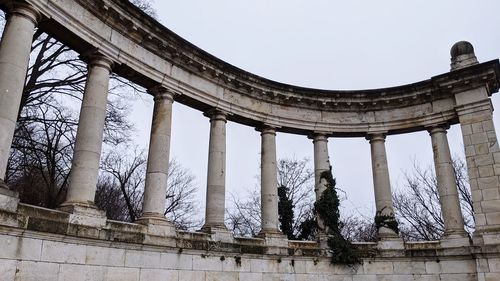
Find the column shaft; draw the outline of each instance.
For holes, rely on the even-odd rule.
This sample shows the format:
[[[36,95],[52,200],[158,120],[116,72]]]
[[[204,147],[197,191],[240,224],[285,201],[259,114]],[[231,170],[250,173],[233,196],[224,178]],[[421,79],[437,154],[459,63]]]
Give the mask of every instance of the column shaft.
[[[3,182],[7,167],[10,149],[12,142],[24,86],[29,61],[34,31],[40,15],[28,5],[20,5],[15,7],[9,12],[0,45],[0,188],[4,184]]]
[[[112,62],[108,59],[102,56],[95,56],[91,58],[80,114],[73,159],[69,182],[69,186],[66,201],[63,205],[88,205],[93,206],[98,175],[99,164],[103,137],[104,124],[106,115],[106,110],[109,80]]]
[[[328,150],[328,138],[323,134],[314,134],[312,138],[313,138],[314,150],[314,160],[315,182],[315,188],[316,200],[318,200],[326,188],[325,182],[321,182],[321,174],[326,171],[330,171],[330,164]]]
[[[278,197],[277,192],[278,183],[277,178],[277,168],[276,145],[276,132],[275,128],[265,126],[261,131],[261,228],[263,233],[279,233]]]
[[[165,220],[164,211],[165,213],[165,204],[167,189],[171,130],[173,93],[164,88],[159,88],[150,91],[154,96],[154,106],[151,131],[147,166],[144,195],[143,212],[141,219],[156,219]]]
[[[381,134],[375,134],[370,136],[372,167],[374,187],[375,199],[377,215],[390,216],[394,216],[391,188],[385,146],[385,135]],[[396,233],[391,229],[381,226],[378,232],[379,238],[396,236]]]
[[[224,223],[225,205],[225,193],[226,147],[226,115],[220,111],[214,110],[207,113],[206,115],[210,117],[210,128],[209,151],[208,160],[207,183],[206,206],[205,224],[203,228],[205,229],[218,228],[227,229]]]
[[[451,155],[446,134],[446,129],[442,127],[436,127],[429,130],[430,136],[431,136],[434,159],[437,182],[442,214],[445,226],[445,237],[454,234],[465,235],[464,222],[461,211],[458,191],[455,178],[455,174],[452,163]]]

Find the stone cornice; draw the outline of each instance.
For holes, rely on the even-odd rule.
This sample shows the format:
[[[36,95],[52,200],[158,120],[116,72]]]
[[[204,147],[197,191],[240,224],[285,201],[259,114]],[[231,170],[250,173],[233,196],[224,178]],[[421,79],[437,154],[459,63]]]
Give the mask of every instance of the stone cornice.
[[[183,94],[173,97],[177,101],[202,111],[217,108],[228,113],[228,120],[252,126],[258,126],[264,123],[277,127],[279,131],[307,135],[315,131],[322,131],[331,136],[362,136],[375,131],[386,131],[391,134],[423,130],[427,127],[443,123],[456,124],[458,119],[454,94],[477,89],[486,89],[489,96],[499,89],[500,68],[498,60],[470,66],[415,83],[388,88],[364,90],[327,90],[307,88],[279,83],[247,72],[218,59],[183,39],[126,1],[112,0],[76,0],[72,2],[42,2],[34,0],[26,0],[44,15],[46,19],[42,28],[80,53],[86,52],[90,49],[98,51],[116,62],[113,71],[147,88],[159,85]],[[0,0],[0,6],[4,7],[9,0]]]

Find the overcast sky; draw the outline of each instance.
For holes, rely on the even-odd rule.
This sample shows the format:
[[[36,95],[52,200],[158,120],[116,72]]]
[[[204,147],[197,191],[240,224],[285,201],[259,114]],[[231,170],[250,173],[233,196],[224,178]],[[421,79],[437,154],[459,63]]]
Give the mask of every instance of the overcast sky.
[[[374,1],[294,0],[184,0],[180,1],[156,0],[155,5],[159,20],[167,27],[192,43],[227,62],[253,73],[281,82],[303,86],[330,89],[361,89],[393,86],[420,81],[449,71],[451,45],[465,39],[473,44],[479,61],[483,62],[500,57],[500,0],[429,0],[413,1],[391,0]],[[374,215],[374,200],[369,143],[363,138],[329,138],[330,159],[339,187],[345,190],[348,198],[343,204],[344,212],[359,212],[369,216]],[[171,156],[193,172],[200,190],[200,216],[204,211],[209,128],[208,119],[199,112],[176,103],[174,105]],[[259,173],[260,135],[252,128],[233,123],[227,123],[227,192],[243,194],[242,190],[258,187],[256,177]],[[424,166],[433,164],[430,138],[426,132],[387,137],[386,145],[393,189],[403,184],[403,172],[410,170],[414,158]],[[313,158],[313,144],[307,137],[279,133],[277,137],[278,157]],[[134,120],[139,127],[137,137],[145,146],[149,136],[152,107],[152,101],[142,101],[135,105]],[[448,134],[453,154],[463,156],[460,128],[454,125]],[[500,108],[500,98],[493,96],[494,106]],[[495,121],[498,129],[499,115],[495,111]]]

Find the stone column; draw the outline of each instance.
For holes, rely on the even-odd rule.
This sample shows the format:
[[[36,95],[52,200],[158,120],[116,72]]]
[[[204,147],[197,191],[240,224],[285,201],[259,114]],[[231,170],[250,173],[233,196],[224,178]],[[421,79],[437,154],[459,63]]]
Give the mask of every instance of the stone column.
[[[171,134],[172,106],[174,93],[162,87],[157,87],[149,91],[154,97],[154,105],[150,140],[147,167],[145,185],[143,207],[143,214],[139,221],[146,224],[156,222],[165,223],[166,221],[164,214],[165,210],[165,204],[167,189],[167,183],[169,163],[170,140]]]
[[[16,5],[9,11],[0,46],[0,209],[11,211],[16,211],[18,202],[17,193],[10,191],[4,182],[4,177],[6,172],[10,149],[12,142],[21,100],[30,56],[34,30],[41,15],[29,5]]]
[[[277,186],[278,188],[277,173],[276,140],[276,129],[269,126],[264,126],[261,130],[261,235],[270,234],[280,234],[279,226],[278,203]]]
[[[455,174],[452,163],[451,155],[446,134],[447,133],[445,127],[441,126],[437,126],[429,129],[430,136],[431,136],[435,167],[438,191],[440,196],[441,210],[445,226],[444,238],[451,237],[467,237],[466,233],[464,229],[464,222],[461,211],[458,191],[456,183]]]
[[[315,189],[316,199],[318,200],[326,188],[326,183],[321,180],[321,174],[326,171],[330,171],[330,165],[328,149],[328,139],[326,135],[321,133],[317,133],[312,136],[314,147],[314,160],[315,182]]]
[[[316,201],[319,200],[324,190],[326,190],[326,180],[321,178],[321,174],[326,171],[330,171],[330,165],[328,149],[328,139],[326,134],[320,133],[315,133],[309,137],[313,139],[314,151],[314,161],[315,183],[315,189]],[[321,219],[317,218],[318,225],[323,229],[324,225]]]
[[[205,116],[210,117],[210,128],[209,151],[208,160],[207,183],[206,205],[205,224],[201,230],[211,233],[214,232],[227,231],[224,221],[225,207],[225,183],[226,161],[226,114],[221,111],[215,109],[205,113]]]
[[[389,220],[394,219],[394,215],[389,173],[388,168],[385,145],[385,134],[381,133],[375,133],[377,134],[372,134],[368,137],[371,147],[372,168],[375,198],[377,216],[387,216]],[[378,238],[383,239],[387,238],[398,237],[397,233],[393,230],[383,226],[378,229]]]
[[[72,169],[69,178],[69,185],[66,200],[61,207],[62,210],[74,213],[80,212],[92,214],[98,216],[92,209],[96,209],[94,202],[102,143],[107,101],[109,80],[112,62],[111,60],[101,55],[93,55],[90,59],[88,74],[81,108],[72,164]]]

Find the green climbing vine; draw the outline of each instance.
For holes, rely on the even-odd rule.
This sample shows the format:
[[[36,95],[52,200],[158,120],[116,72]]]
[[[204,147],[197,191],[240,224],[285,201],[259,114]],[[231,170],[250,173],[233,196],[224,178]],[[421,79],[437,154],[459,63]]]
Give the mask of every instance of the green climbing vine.
[[[392,230],[397,234],[399,234],[399,230],[398,223],[393,213],[387,214],[382,214],[385,207],[381,210],[377,212],[374,220],[375,222],[376,228],[379,229],[382,227],[388,228]]]
[[[336,186],[336,182],[332,175],[331,168],[329,169],[331,170],[321,173],[320,179],[326,181],[326,188],[322,193],[319,199],[315,204],[315,212],[323,222],[324,226],[324,230],[328,237],[327,240],[327,244],[332,254],[331,263],[336,264],[353,265],[361,263],[361,260],[358,253],[352,244],[341,235],[340,228],[340,216],[339,207],[340,203],[335,186]]]

